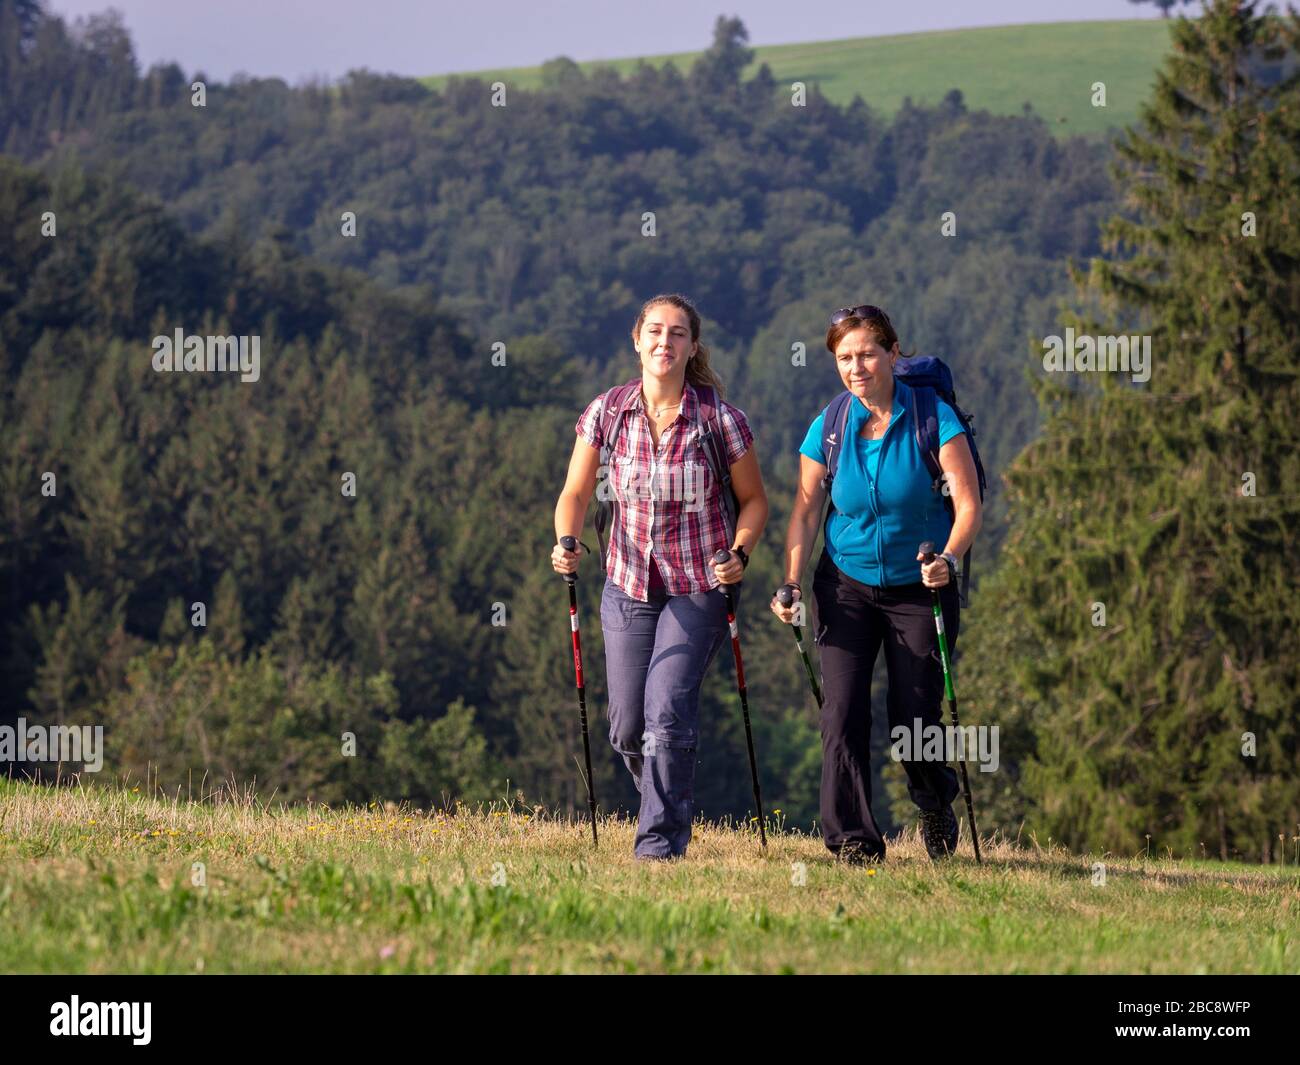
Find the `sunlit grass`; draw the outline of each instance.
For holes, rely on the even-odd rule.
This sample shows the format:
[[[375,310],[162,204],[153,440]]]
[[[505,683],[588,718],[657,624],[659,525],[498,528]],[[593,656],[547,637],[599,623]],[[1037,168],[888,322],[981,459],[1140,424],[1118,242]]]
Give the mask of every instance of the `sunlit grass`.
[[[1132,123],[1153,85],[1155,72],[1168,48],[1168,25],[1156,18],[975,28],[758,47],[749,75],[767,62],[782,93],[795,81],[818,86],[831,101],[847,105],[857,94],[882,114],[893,115],[909,95],[916,104],[936,105],[953,87],[961,90],[969,108],[1017,116],[1028,101],[1056,133],[1093,135]],[[468,75],[522,89],[537,89],[543,85],[541,66],[480,71]],[[645,57],[645,61],[657,66],[672,63],[685,74],[701,52]],[[608,66],[626,77],[641,60],[629,58],[579,63],[586,72]],[[1106,85],[1106,107],[1092,106],[1092,87],[1097,81]],[[442,87],[449,74],[420,79],[432,88]]]
[[[589,826],[507,801],[437,813],[391,804],[338,808],[265,804],[248,790],[221,789],[200,799],[154,797],[130,787],[42,787],[0,780],[0,970],[15,972],[1286,972],[1300,972],[1300,877],[1296,869],[1106,856],[1106,885],[1094,886],[1093,861],[1053,847],[1018,848],[1004,840],[987,840],[981,868],[965,848],[951,863],[931,864],[914,832],[899,839],[880,869],[835,865],[819,839],[770,822],[767,851],[761,851],[755,825],[698,824],[685,861],[641,864],[631,856],[635,824],[619,817],[599,821],[600,847],[593,850]]]

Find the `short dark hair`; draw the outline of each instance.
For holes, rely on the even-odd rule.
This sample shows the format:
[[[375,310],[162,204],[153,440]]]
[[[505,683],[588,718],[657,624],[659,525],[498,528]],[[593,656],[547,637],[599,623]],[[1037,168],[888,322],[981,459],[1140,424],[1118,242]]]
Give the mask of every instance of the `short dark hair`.
[[[898,336],[887,314],[881,309],[879,316],[873,315],[866,317],[850,316],[831,326],[826,333],[826,347],[833,354],[846,335],[855,330],[865,328],[882,347],[889,351],[898,343]]]

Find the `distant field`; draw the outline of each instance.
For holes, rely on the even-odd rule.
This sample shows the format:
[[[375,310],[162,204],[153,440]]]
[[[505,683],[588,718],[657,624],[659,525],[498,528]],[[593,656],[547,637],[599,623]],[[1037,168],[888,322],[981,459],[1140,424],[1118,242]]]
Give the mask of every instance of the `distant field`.
[[[1098,134],[1136,120],[1139,103],[1148,95],[1155,71],[1168,46],[1168,27],[1159,20],[1127,20],[994,27],[760,47],[751,71],[766,61],[778,82],[817,84],[829,99],[846,104],[857,94],[882,113],[893,114],[909,94],[916,103],[937,103],[952,87],[961,89],[970,108],[1018,115],[1026,101],[1061,134]],[[473,76],[526,89],[541,87],[541,67],[476,71]],[[644,61],[657,65],[672,62],[685,72],[700,52],[648,57]],[[641,58],[580,63],[585,71],[607,66],[625,74],[633,70]],[[1107,107],[1091,105],[1092,84],[1098,80],[1106,84]],[[421,79],[430,87],[441,87],[448,75]]]
[[[599,850],[593,850],[587,829],[505,801],[449,814],[385,805],[343,808],[266,806],[245,793],[198,800],[156,797],[123,787],[50,789],[0,780],[0,973],[682,973],[1300,973],[1300,882],[1296,868],[1168,859],[1158,854],[1074,856],[1059,848],[986,839],[984,865],[976,866],[967,843],[948,864],[931,863],[913,829],[895,843],[883,868],[835,866],[819,838],[786,829],[774,810],[764,853],[751,826],[698,824],[685,861],[644,866],[630,857],[635,825],[626,819],[602,819]]]

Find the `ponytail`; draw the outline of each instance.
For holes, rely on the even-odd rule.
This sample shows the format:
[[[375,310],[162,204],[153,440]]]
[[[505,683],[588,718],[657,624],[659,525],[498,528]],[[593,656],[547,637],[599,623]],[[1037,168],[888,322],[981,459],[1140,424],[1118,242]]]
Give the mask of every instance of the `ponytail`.
[[[709,355],[708,349],[700,343],[694,356],[688,360],[686,378],[693,387],[711,387],[716,391],[718,398],[722,398],[722,381],[708,363]]]

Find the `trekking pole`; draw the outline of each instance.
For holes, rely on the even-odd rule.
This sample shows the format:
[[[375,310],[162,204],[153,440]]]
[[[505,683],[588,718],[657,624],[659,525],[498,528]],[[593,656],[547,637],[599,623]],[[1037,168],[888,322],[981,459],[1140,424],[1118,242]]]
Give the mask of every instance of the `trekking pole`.
[[[816,679],[809,656],[804,647],[801,627],[794,623],[792,626],[798,650],[802,659],[814,696],[819,708],[823,706],[823,696]],[[777,589],[776,597],[781,606],[787,609],[791,607],[794,601],[794,586],[786,584]]]
[[[576,590],[577,574],[563,574],[568,590],[572,641],[586,770],[585,780],[591,820],[593,846],[598,848],[598,840],[596,820],[596,806],[593,789],[591,760],[585,697],[585,686],[583,678]],[[562,549],[577,552],[578,542],[574,536],[562,536],[559,541]]]
[[[938,589],[931,588],[932,610],[935,619],[944,678],[945,693],[948,700],[952,724],[957,736],[961,736],[956,699]],[[977,830],[963,744],[959,760],[966,805],[970,823],[970,832],[977,864],[982,864]],[[932,563],[936,556],[933,542],[926,541],[921,544],[918,550],[926,564]]]
[[[722,589],[726,600],[727,616],[735,660],[738,688],[744,721],[754,796],[757,812],[762,848],[767,847],[758,773],[747,700],[747,691],[735,612],[734,595],[729,585],[723,584]],[[727,550],[718,550],[713,557],[714,564],[724,564],[730,560],[731,552]]]

